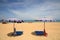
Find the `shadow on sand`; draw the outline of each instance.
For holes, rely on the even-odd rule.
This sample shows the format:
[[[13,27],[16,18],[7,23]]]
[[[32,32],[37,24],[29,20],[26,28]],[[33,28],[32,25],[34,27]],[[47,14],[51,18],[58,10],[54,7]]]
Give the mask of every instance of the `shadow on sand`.
[[[35,36],[45,36],[43,35],[38,35],[34,32],[30,33]]]
[[[15,34],[13,33],[15,32],[11,32],[7,34],[7,36],[12,37],[21,36],[22,34],[21,35]]]

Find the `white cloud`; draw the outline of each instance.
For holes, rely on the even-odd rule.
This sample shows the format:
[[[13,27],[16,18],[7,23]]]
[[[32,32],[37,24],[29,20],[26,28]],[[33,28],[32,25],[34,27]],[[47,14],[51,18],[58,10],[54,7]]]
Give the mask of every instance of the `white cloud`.
[[[9,11],[15,14],[19,17],[21,17],[21,19],[39,19],[45,16],[46,17],[50,17],[51,15],[51,18],[59,18],[60,14],[60,3],[59,2],[51,1],[53,0],[49,1],[51,0],[47,0],[40,4],[41,3],[36,3],[38,4],[34,3],[34,0],[27,0],[23,2],[15,2],[7,4],[7,5],[9,8],[13,8],[11,9],[9,9]],[[25,7],[25,9],[21,10],[20,11],[21,8],[19,7]],[[12,9],[15,7],[15,8],[19,8],[17,10]],[[19,1],[20,0],[18,0],[18,1]],[[18,7],[16,7],[16,6],[17,6]]]
[[[28,12],[24,12],[13,10],[11,10],[9,11],[15,14],[22,19],[35,19],[36,18],[35,15]]]

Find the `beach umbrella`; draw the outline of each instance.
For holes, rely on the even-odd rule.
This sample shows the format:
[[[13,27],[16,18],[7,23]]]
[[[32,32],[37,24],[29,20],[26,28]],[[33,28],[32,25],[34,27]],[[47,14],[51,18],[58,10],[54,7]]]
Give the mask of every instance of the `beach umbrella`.
[[[45,21],[46,22],[50,22],[54,21],[54,18],[50,17],[46,17],[38,19],[41,20],[44,22]]]
[[[2,24],[6,24],[7,23],[3,15],[2,20]]]
[[[42,31],[34,31],[35,35],[42,36],[47,36],[47,34],[45,28],[45,19],[43,20],[44,22],[44,30]]]
[[[15,25],[16,21],[14,19],[13,28],[14,30],[12,34],[14,36],[18,36],[23,34],[23,31],[16,31]]]
[[[12,31],[11,36],[19,36],[23,34],[23,31],[17,31],[15,27],[16,26],[15,22],[16,24],[16,20],[14,18],[13,20],[13,33]],[[8,33],[8,35],[9,35],[9,34]]]

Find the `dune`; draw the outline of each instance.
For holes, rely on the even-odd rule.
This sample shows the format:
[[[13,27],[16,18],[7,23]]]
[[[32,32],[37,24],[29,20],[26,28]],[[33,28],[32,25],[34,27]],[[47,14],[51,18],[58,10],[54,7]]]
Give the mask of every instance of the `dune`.
[[[47,37],[43,36],[40,36],[32,35],[32,31],[33,32],[37,30],[43,30],[44,27],[43,22],[34,22],[30,23],[15,23],[16,30],[19,31],[23,31],[23,35],[14,37],[13,36],[11,37],[7,35],[8,33],[13,32],[13,23],[9,23],[5,24],[0,23],[0,40],[60,40],[60,22],[46,22],[46,28],[45,28],[47,33],[48,33]]]

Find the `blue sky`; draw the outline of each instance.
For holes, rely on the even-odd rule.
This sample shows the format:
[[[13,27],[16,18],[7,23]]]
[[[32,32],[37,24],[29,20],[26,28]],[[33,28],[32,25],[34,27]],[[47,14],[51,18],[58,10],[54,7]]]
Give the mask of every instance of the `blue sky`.
[[[60,0],[0,0],[0,19],[2,19],[3,15],[5,19],[12,18],[14,18],[26,20],[33,20],[43,18],[43,17],[50,18],[58,20],[60,20],[59,16],[60,18]]]

